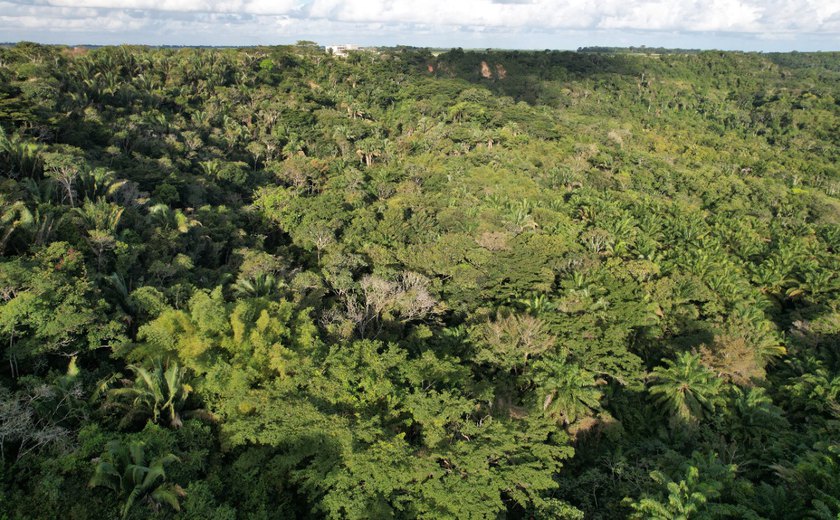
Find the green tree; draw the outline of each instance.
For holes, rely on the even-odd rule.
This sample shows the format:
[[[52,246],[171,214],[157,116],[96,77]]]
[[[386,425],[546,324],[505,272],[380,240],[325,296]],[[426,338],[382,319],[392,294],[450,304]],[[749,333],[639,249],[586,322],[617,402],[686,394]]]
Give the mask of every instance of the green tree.
[[[701,480],[699,469],[694,466],[689,466],[686,471],[685,478],[675,482],[659,471],[652,472],[650,476],[662,489],[658,496],[642,498],[638,501],[627,501],[634,512],[629,517],[636,520],[674,520],[705,519],[719,518],[725,516],[726,508],[719,507],[713,501],[720,496],[722,486],[721,482]]]
[[[19,230],[25,230],[31,228],[35,222],[31,212],[23,201],[17,201],[7,204],[0,203],[0,255],[2,255],[10,241],[14,233]]]
[[[122,388],[112,388],[107,390],[106,408],[114,407],[127,411],[122,424],[129,424],[139,417],[146,418],[157,424],[163,422],[174,428],[182,427],[181,413],[192,390],[191,386],[185,383],[186,370],[176,362],[165,363],[158,358],[151,370],[135,365],[127,366],[134,374],[135,380]],[[117,374],[112,380],[121,376]]]
[[[234,292],[243,297],[270,297],[277,294],[285,285],[284,281],[277,279],[272,273],[260,273],[251,277],[237,280],[233,287]]]
[[[700,355],[684,352],[679,354],[676,360],[665,360],[665,365],[655,368],[652,373],[652,384],[649,389],[650,394],[655,397],[655,402],[668,412],[676,424],[693,424],[703,419],[709,414],[713,413],[716,407],[722,403],[721,396],[723,382],[710,371],[700,363]]]
[[[99,459],[92,477],[89,482],[90,487],[102,486],[114,490],[122,501],[121,518],[127,518],[132,509],[136,504],[144,502],[154,509],[158,509],[163,503],[178,511],[180,507],[179,499],[186,494],[178,485],[167,482],[165,466],[180,460],[174,454],[168,454],[150,458],[146,452],[144,443],[140,441],[133,441],[127,444],[120,441],[113,441],[108,443],[106,450]]]
[[[538,387],[538,397],[542,400],[541,404],[543,413],[564,425],[569,425],[580,419],[590,415],[600,408],[601,391],[597,388],[598,383],[592,375],[574,364],[545,362],[536,364],[535,369],[540,372],[536,380]]]

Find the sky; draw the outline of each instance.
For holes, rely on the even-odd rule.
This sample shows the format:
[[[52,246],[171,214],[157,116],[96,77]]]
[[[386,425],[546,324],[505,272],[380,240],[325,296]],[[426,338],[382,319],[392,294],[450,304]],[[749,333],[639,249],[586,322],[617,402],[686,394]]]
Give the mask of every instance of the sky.
[[[323,45],[350,43],[361,45],[406,45],[436,47],[546,49],[573,49],[585,46],[635,46],[763,51],[789,51],[840,50],[840,0],[0,0],[0,42],[28,41],[69,44],[225,45],[277,45],[310,39]]]

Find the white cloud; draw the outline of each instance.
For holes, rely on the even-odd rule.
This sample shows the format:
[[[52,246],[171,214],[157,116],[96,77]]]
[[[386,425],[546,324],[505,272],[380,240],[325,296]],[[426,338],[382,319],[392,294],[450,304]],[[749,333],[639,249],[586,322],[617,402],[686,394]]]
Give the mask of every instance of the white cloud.
[[[481,40],[481,46],[499,46],[518,41],[536,41],[526,35],[543,35],[539,45],[572,35],[601,41],[632,42],[646,43],[644,34],[658,41],[671,41],[669,34],[683,35],[686,41],[698,41],[694,34],[733,34],[756,42],[760,39],[819,40],[821,47],[840,48],[840,0],[589,0],[0,0],[0,41],[27,38],[27,28],[36,36],[48,35],[50,41],[62,41],[61,36],[68,32],[89,34],[89,41],[111,41],[124,37],[148,43],[243,44],[265,41],[269,43],[300,38],[353,39],[367,43],[390,43],[401,37],[401,43],[460,42],[470,43]],[[715,47],[717,36],[708,47]]]
[[[36,0],[36,5],[87,8],[96,8],[130,10],[141,10],[171,12],[205,12],[258,14],[275,15],[292,13],[303,4],[297,0]]]
[[[772,32],[777,31],[838,32],[837,18],[840,14],[840,0],[603,0],[598,2],[562,0],[505,1],[475,0],[314,0],[307,10],[309,16],[341,21],[360,22],[389,22],[550,30],[588,28],[650,30]]]

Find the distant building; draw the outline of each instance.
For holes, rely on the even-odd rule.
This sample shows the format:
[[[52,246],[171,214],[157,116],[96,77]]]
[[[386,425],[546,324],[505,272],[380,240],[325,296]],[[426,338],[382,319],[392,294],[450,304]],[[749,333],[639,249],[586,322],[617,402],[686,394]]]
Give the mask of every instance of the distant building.
[[[340,57],[346,57],[350,51],[360,50],[360,46],[353,44],[342,44],[340,45],[335,45],[327,46],[326,49],[327,52]]]

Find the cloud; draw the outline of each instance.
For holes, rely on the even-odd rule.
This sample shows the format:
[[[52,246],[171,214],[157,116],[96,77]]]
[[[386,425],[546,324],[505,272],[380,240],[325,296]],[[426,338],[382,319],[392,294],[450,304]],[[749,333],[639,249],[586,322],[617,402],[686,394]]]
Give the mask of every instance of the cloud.
[[[692,0],[685,1],[663,0],[603,0],[598,2],[561,0],[457,0],[427,0],[420,2],[409,0],[314,0],[307,11],[310,16],[352,22],[418,23],[444,25],[501,27],[514,29],[551,30],[589,28],[594,29],[631,29],[635,30],[777,32],[795,31],[836,33],[840,32],[837,18],[840,14],[840,0]]]
[[[33,0],[26,2],[21,0],[13,3],[47,6],[82,8],[95,8],[129,10],[139,10],[173,12],[235,13],[277,15],[292,13],[302,5],[298,0]]]
[[[538,40],[548,44],[571,35],[601,41],[632,42],[639,42],[645,35],[655,41],[669,41],[670,35],[680,35],[686,41],[696,41],[694,34],[706,34],[712,48],[717,40],[707,35],[722,34],[753,40],[819,41],[821,46],[837,47],[840,42],[840,0],[602,0],[595,2],[588,0],[0,0],[0,40],[28,39],[27,32],[49,41],[66,41],[69,34],[84,34],[92,42],[136,41],[146,43],[244,44],[324,37],[331,41],[340,38],[373,43],[390,43],[401,37],[401,43],[466,42],[480,41],[483,47]]]

